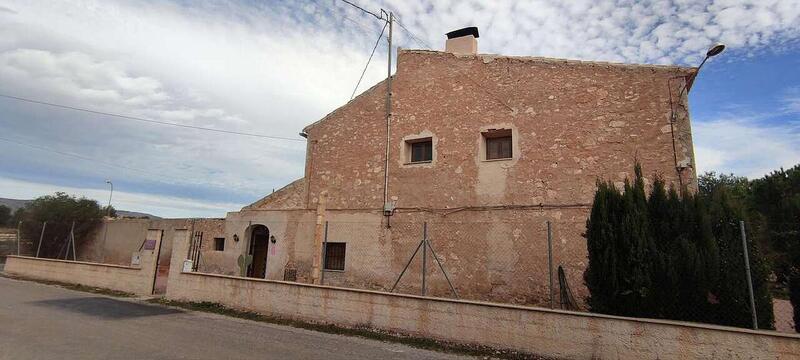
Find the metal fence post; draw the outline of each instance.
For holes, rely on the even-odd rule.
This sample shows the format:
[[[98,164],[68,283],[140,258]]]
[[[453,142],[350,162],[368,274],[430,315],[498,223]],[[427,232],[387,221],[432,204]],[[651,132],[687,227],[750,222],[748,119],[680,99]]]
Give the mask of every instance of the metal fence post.
[[[40,254],[40,251],[46,226],[47,224],[46,220],[43,224],[40,236],[39,242],[37,247],[36,256],[38,258]]]
[[[329,223],[327,220],[325,221],[324,232],[322,251],[321,265],[320,278],[320,285],[324,285],[325,274],[326,262],[327,244],[328,240],[328,231]]]
[[[427,255],[427,222],[423,222],[423,233],[422,264],[422,295],[425,296],[426,294],[426,279],[427,265],[426,261]]]
[[[751,311],[752,317],[753,329],[758,329],[758,325],[757,316],[754,298],[752,281],[749,260],[747,242],[746,238],[745,225],[744,221],[739,221],[742,241],[744,259],[745,263],[746,275],[749,297]]]
[[[77,257],[75,241],[74,232],[75,220],[74,222],[73,220],[72,225],[70,232],[70,236],[72,244],[73,258],[74,261],[77,261]]]
[[[547,226],[547,235],[548,257],[549,281],[549,286],[550,308],[553,309],[554,307],[554,287],[553,270],[552,247],[552,228],[551,223],[549,220],[546,222]]]
[[[17,249],[17,256],[20,256],[21,254],[21,244],[20,246],[21,240],[21,230],[22,222],[24,221],[19,221],[18,224],[16,231]]]

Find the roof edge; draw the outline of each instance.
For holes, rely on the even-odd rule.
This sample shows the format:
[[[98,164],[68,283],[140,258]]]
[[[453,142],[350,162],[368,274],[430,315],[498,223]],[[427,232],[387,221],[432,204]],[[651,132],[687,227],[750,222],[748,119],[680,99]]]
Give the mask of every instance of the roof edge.
[[[279,195],[288,190],[289,190],[299,183],[305,180],[305,177],[301,177],[291,182],[279,189],[267,195],[252,203],[241,208],[240,210],[250,210],[256,208],[269,200],[274,196]]]
[[[333,116],[341,110],[357,100],[362,97],[373,92],[379,87],[385,83],[386,83],[387,79],[382,80],[368,89],[359,94],[350,100],[346,103],[338,107],[326,115],[322,118],[304,127],[302,131],[306,133],[308,132],[308,130],[316,126],[322,122]],[[391,76],[394,78],[395,74]]]
[[[694,71],[698,67],[674,65],[646,64],[594,61],[557,58],[530,56],[519,56],[491,54],[478,54],[474,55],[468,54],[453,54],[445,51],[412,49],[398,49],[398,53],[405,53],[429,55],[449,55],[461,58],[474,58],[489,61],[496,59],[507,59],[555,64],[565,64],[595,66],[610,66],[628,68],[649,68],[662,70]]]

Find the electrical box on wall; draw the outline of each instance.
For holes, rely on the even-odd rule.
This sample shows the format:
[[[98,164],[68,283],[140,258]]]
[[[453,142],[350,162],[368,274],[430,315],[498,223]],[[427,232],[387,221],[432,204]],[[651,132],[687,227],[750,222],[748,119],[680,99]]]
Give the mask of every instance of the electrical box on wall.
[[[141,254],[138,252],[134,252],[131,257],[131,266],[137,266],[141,264]]]
[[[392,202],[387,202],[384,204],[384,208],[383,213],[384,211],[384,216],[392,216],[396,208],[396,201],[390,201]]]

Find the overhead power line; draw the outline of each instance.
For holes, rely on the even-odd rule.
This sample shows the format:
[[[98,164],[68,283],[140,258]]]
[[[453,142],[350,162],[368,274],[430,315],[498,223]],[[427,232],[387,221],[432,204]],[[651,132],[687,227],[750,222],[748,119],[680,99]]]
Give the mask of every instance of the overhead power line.
[[[403,25],[397,18],[397,16],[394,17],[396,17],[395,21],[400,27],[403,30],[419,45],[428,49],[431,50],[433,49],[428,43],[424,41],[419,38],[412,32]]]
[[[0,137],[0,141],[36,149],[41,151],[53,153],[68,157],[75,158],[103,165],[109,167],[117,168],[155,176],[177,182],[185,182],[185,180],[180,180],[166,177],[161,174],[117,164],[68,152],[53,149],[37,145],[21,142],[14,140]]]
[[[362,7],[347,0],[340,0],[343,2],[365,13],[373,16],[380,20],[386,20],[381,16],[375,13],[365,9]]]
[[[350,99],[351,100],[353,99],[362,80],[372,59],[379,44],[382,38],[386,28],[388,25],[388,21],[384,26],[379,35],[374,46],[367,62],[357,83],[354,89]]]
[[[155,120],[138,117],[93,110],[66,105],[48,102],[4,94],[0,94],[0,97],[36,104],[77,111],[113,117],[130,120],[155,124],[193,129],[235,135],[262,138],[290,141],[297,141],[301,142],[306,140],[284,137],[235,131],[203,127]]]

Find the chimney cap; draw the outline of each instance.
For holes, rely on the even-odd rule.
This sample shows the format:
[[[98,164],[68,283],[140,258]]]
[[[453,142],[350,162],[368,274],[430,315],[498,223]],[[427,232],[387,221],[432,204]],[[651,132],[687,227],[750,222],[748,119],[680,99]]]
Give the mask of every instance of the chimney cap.
[[[471,35],[476,38],[478,38],[479,37],[478,28],[473,26],[471,27],[467,27],[446,33],[447,38],[450,39]]]

